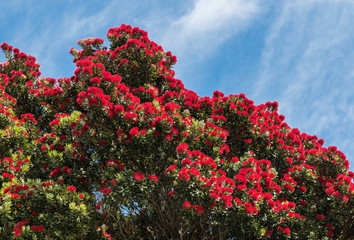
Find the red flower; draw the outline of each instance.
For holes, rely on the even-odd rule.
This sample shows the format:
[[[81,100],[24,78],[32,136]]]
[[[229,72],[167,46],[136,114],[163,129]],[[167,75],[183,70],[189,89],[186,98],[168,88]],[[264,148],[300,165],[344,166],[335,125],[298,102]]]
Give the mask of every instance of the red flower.
[[[237,205],[242,205],[242,201],[238,198],[234,198],[234,202],[235,201]]]
[[[40,225],[42,226],[36,226],[35,225],[31,226],[31,228],[32,230],[37,232],[41,232],[45,230],[44,226]]]
[[[330,224],[327,223],[326,226],[328,229],[334,230],[334,226]]]
[[[135,127],[131,129],[129,133],[130,135],[130,136],[134,137],[138,137],[139,135],[139,131],[138,127]]]
[[[245,139],[244,142],[250,144],[252,143],[252,139]]]
[[[62,167],[64,168],[62,169],[64,173],[71,173],[71,169],[66,167]]]
[[[347,196],[343,195],[341,198],[341,200],[345,202],[346,204],[349,200],[349,198]]]
[[[192,161],[188,158],[186,158],[182,160],[181,164],[184,165],[191,165],[192,163]]]
[[[334,193],[334,189],[330,188],[326,189],[326,194],[328,195],[332,195]]]
[[[42,153],[43,152],[45,152],[46,148],[46,146],[45,145],[41,146]]]
[[[9,44],[3,43],[0,45],[0,48],[4,50],[5,52],[7,50],[11,51],[13,47],[8,45]]]
[[[17,227],[13,227],[15,228],[12,230],[14,230],[14,234],[15,238],[17,238],[21,236],[23,231],[22,232],[21,228]]]
[[[262,194],[264,200],[269,200],[273,199],[273,197],[270,193],[266,192],[264,194],[263,192],[263,196]]]
[[[346,175],[343,179],[345,183],[346,182],[348,184],[352,183],[351,182],[351,177],[347,176]]]
[[[247,207],[245,210],[248,214],[252,214],[253,213],[253,209],[251,207]]]
[[[48,124],[51,126],[56,125],[60,122],[60,119],[56,119],[54,120]]]
[[[243,185],[238,185],[237,188],[238,191],[241,191],[246,189],[247,188],[246,185],[241,184]]]
[[[158,181],[158,177],[156,175],[152,175],[147,178],[150,180],[156,182]]]
[[[289,202],[288,205],[289,208],[295,208],[296,206],[296,204],[292,202]]]
[[[76,122],[72,122],[70,125],[70,129],[72,129],[78,124]]]
[[[101,188],[100,191],[102,193],[105,195],[112,193],[112,190],[109,188]]]
[[[291,232],[289,228],[286,228],[283,230],[284,234],[289,235]]]
[[[276,202],[272,200],[268,200],[270,201],[267,201],[268,205],[270,208],[274,208],[276,204]]]
[[[87,66],[86,66],[84,67],[83,68],[82,73],[84,74],[88,74],[92,75],[93,73],[91,68]]]
[[[133,175],[133,178],[138,181],[142,181],[145,177],[144,178],[144,173],[135,172]]]
[[[268,230],[266,231],[264,236],[267,237],[271,236],[272,235],[272,231]]]
[[[189,209],[193,206],[189,203],[191,202],[185,201],[183,204],[183,208],[185,209]]]
[[[330,229],[327,233],[327,236],[332,237],[334,236],[334,234]]]
[[[180,180],[184,180],[189,181],[190,179],[190,177],[187,172],[183,171],[180,171],[178,174],[178,179]]]
[[[165,171],[165,175],[169,173],[170,172],[174,172],[176,169],[176,165],[170,165]]]
[[[13,194],[10,196],[16,199],[18,199],[20,196],[17,194]]]
[[[164,140],[171,141],[173,136],[170,132],[169,134],[166,134],[164,138],[166,139]]]
[[[228,201],[224,201],[223,206],[224,209],[231,208],[232,206],[232,202]]]
[[[76,187],[72,186],[68,186],[70,187],[67,187],[67,191],[76,191]]]
[[[193,208],[195,208],[196,214],[198,215],[202,214],[205,210],[206,209],[202,206],[198,205],[194,205]]]
[[[4,173],[1,175],[5,178],[10,177],[10,174],[8,173]]]
[[[103,140],[102,140],[98,142],[98,145],[101,146],[105,145],[107,143]]]
[[[178,147],[176,149],[177,153],[180,154],[184,154],[186,151],[188,147],[189,146],[185,143],[180,143]]]
[[[94,77],[90,79],[90,81],[92,84],[96,84],[99,85],[101,81],[99,77]]]
[[[294,188],[289,184],[284,184],[284,187],[288,189],[292,192],[294,191]]]

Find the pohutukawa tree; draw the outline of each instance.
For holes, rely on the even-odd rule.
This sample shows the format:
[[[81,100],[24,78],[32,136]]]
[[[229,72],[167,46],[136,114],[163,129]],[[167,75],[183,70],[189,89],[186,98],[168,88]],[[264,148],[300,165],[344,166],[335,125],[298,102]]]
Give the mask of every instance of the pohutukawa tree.
[[[349,163],[344,154],[335,147],[323,147],[324,141],[288,126],[284,121],[284,116],[278,114],[276,102],[256,105],[243,94],[227,96],[216,90],[211,97],[200,97],[194,92],[186,89],[180,80],[174,78],[174,73],[171,69],[177,58],[149,39],[146,32],[126,25],[108,30],[109,48],[103,46],[103,39],[91,38],[78,41],[83,50],[70,49],[77,68],[72,77],[56,79],[41,77],[36,59],[4,43],[0,45],[8,61],[0,63],[0,239],[239,239],[347,239],[354,236],[354,173],[349,171]]]

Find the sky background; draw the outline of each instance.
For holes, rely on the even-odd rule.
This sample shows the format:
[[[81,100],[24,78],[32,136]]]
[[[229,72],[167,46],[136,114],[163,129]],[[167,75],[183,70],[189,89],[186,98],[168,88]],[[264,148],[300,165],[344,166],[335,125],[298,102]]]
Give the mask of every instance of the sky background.
[[[354,170],[354,10],[354,0],[348,0],[199,0],[133,0],[125,1],[65,0],[61,1],[47,0],[13,0],[1,2],[0,27],[0,43],[5,42],[36,58],[41,65],[42,76],[56,78],[72,76],[75,68],[69,51],[71,47],[78,48],[77,40],[89,37],[99,37],[104,39],[109,28],[119,26],[123,23],[138,27],[148,32],[149,38],[177,56],[178,61],[174,68],[177,78],[182,80],[186,88],[195,91],[201,96],[211,96],[213,91],[219,90],[228,95],[243,93],[257,104],[275,101],[279,102],[279,113],[284,115],[289,126],[325,140],[325,146],[336,146],[346,155],[350,162],[350,169]],[[5,61],[4,55],[0,53],[0,61]]]

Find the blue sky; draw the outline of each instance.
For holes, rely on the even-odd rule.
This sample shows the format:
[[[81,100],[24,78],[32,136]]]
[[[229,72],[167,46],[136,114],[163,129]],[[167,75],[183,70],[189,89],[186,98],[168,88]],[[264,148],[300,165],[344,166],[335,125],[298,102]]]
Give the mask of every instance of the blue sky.
[[[35,56],[41,65],[42,76],[55,78],[72,76],[75,67],[69,52],[71,47],[77,48],[76,41],[91,36],[103,38],[109,28],[125,23],[146,30],[150,38],[178,57],[178,62],[175,67],[176,77],[182,80],[186,87],[196,92],[201,96],[210,96],[214,90],[219,90],[227,94],[245,93],[247,97],[259,104],[269,101],[279,101],[279,112],[286,116],[286,122],[292,127],[324,139],[326,146],[336,146],[345,153],[351,164],[350,169],[354,169],[354,27],[354,1],[350,0],[223,0],[144,0],[114,1],[74,0],[70,1],[36,0],[14,0],[3,2],[0,18],[0,42],[6,42],[26,53]],[[0,53],[0,61],[5,61],[4,56]]]

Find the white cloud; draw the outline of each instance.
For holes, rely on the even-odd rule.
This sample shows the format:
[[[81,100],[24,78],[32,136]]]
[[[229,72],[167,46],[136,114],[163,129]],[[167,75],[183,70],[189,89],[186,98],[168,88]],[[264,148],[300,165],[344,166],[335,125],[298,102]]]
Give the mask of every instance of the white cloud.
[[[227,40],[246,28],[265,9],[261,9],[262,0],[195,0],[193,6],[177,19],[170,22],[170,25],[161,38],[162,44],[166,50],[170,50],[173,54],[177,56],[178,62],[175,69],[178,77],[182,79],[188,78],[191,79],[190,75],[191,65],[195,68],[209,57],[215,56],[215,51]],[[187,83],[188,87],[194,89],[201,85],[201,76],[197,76]]]
[[[165,43],[175,49],[180,54],[185,54],[191,51],[195,52],[201,50],[206,53],[215,49],[228,38],[241,30],[256,16],[260,13],[260,1],[256,0],[199,0],[195,2],[193,9],[188,12],[172,23],[165,35]]]
[[[353,96],[354,86],[353,66],[354,56],[352,41],[354,37],[354,27],[352,23],[354,16],[354,2],[344,1],[285,1],[280,7],[280,11],[269,31],[264,50],[260,70],[259,79],[255,85],[255,90],[251,97],[259,103],[271,100],[279,101],[280,112],[286,116],[291,127],[296,127],[305,132],[323,137],[328,145],[336,145],[346,154],[351,163],[351,169],[354,163],[354,138],[352,134],[354,130],[353,120],[354,116],[354,100]]]

